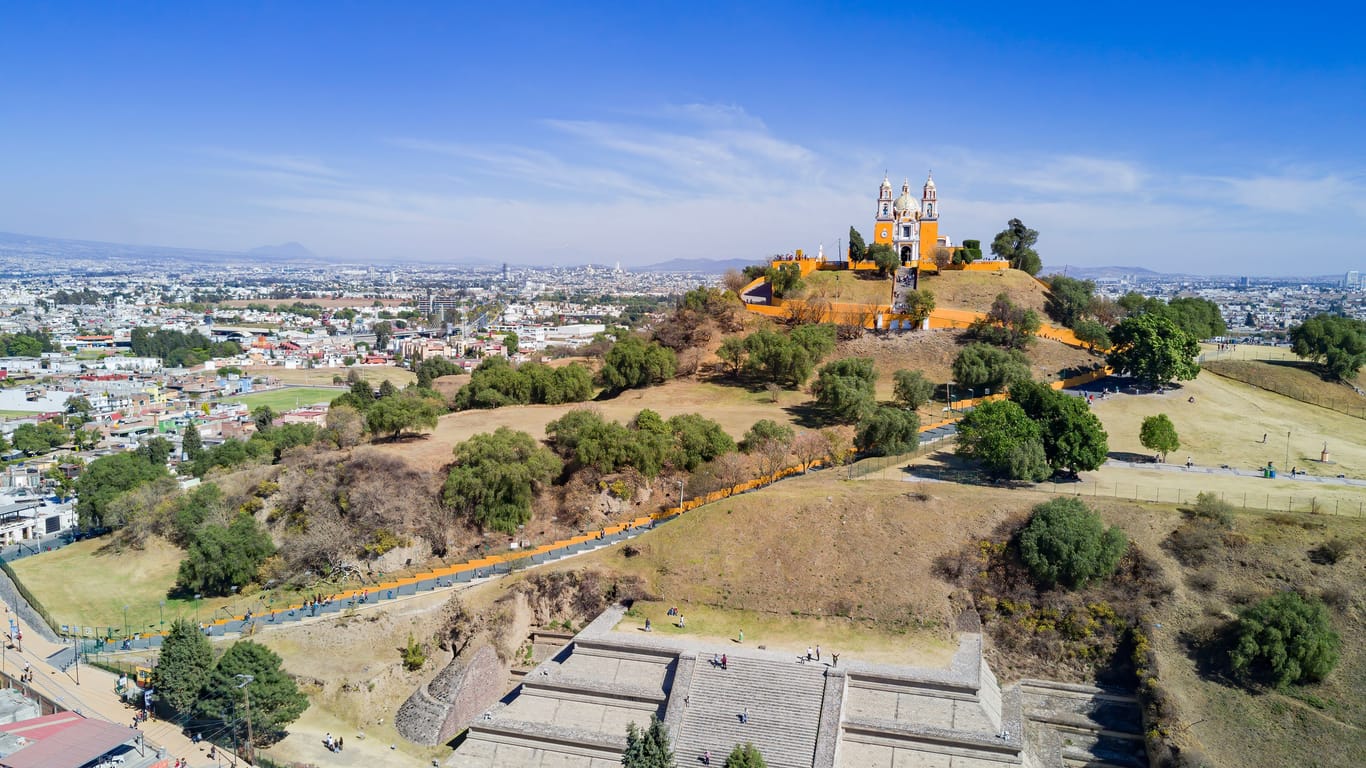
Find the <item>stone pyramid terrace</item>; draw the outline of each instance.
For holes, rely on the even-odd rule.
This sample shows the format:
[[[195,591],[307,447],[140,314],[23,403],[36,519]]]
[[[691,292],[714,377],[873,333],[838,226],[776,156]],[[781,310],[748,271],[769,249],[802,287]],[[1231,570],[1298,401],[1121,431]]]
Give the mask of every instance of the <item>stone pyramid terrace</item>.
[[[699,766],[708,751],[718,767],[736,743],[754,742],[772,768],[1001,768],[1005,766],[1144,766],[1139,710],[1132,696],[1087,687],[1028,680],[1002,689],[983,660],[980,634],[965,633],[948,669],[936,669],[867,664],[849,660],[799,663],[790,654],[709,646],[612,632],[625,610],[619,606],[607,610],[552,659],[538,666],[503,702],[476,719],[445,765],[449,768],[614,768],[620,765],[627,723],[647,724],[653,713],[669,726],[678,766]],[[714,654],[728,654],[727,670],[713,663]]]

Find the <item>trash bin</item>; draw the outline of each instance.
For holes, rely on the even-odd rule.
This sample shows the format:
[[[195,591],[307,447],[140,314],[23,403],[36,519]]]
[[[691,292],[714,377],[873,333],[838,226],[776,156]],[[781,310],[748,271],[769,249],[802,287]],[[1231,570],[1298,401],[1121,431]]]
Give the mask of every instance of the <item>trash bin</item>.
[[[1268,471],[1268,477],[1271,479],[1275,479],[1277,475],[1276,474],[1276,470],[1272,469]]]

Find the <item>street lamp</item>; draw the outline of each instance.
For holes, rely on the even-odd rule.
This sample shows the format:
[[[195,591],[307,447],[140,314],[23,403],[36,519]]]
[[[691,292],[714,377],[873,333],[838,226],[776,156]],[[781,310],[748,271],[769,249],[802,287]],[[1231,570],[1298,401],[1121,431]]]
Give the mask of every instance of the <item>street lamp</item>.
[[[954,410],[953,409],[953,400],[952,389],[953,383],[951,380],[946,383],[947,390],[948,406],[950,411]]]
[[[1285,464],[1283,465],[1282,472],[1286,469],[1290,467],[1289,457],[1290,453],[1290,446],[1291,432],[1289,429],[1287,432],[1286,456],[1285,460]]]
[[[200,601],[202,598],[202,594],[197,593],[194,595],[196,626],[197,628],[200,627],[199,618],[199,611]]]
[[[237,687],[243,691],[245,708],[247,731],[247,753],[246,757],[248,765],[253,762],[253,747],[252,724],[250,713],[249,691],[247,687],[254,679],[253,675],[243,674],[237,674],[233,676],[242,682]]]
[[[683,508],[684,480],[678,478],[677,483],[679,491],[678,496],[678,503],[680,516],[683,512]]]
[[[164,631],[164,609],[166,605],[166,600],[162,599],[160,602],[160,626]]]
[[[125,604],[123,607],[124,622],[125,628],[125,640],[128,640],[130,636],[130,633],[128,621],[128,613],[129,605]]]

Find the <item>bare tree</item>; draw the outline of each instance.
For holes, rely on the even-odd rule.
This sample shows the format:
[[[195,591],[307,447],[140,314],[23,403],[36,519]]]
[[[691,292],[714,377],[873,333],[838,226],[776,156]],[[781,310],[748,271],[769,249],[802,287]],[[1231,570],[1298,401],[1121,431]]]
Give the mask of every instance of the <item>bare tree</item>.
[[[737,452],[724,454],[713,461],[716,479],[720,482],[722,488],[731,489],[751,478],[753,472],[753,468],[749,457]]]
[[[831,466],[841,466],[849,460],[853,444],[853,428],[846,426],[838,426],[822,429],[821,433],[827,440],[827,457]]]
[[[829,439],[821,432],[813,430],[805,430],[795,436],[791,448],[792,452],[797,458],[805,474],[815,462],[829,455]]]
[[[777,473],[786,467],[791,447],[791,440],[776,438],[770,438],[762,443],[753,450],[751,454],[760,472],[762,479],[766,482],[772,482],[776,480]]]
[[[724,288],[738,296],[740,292],[750,281],[738,269],[730,268],[723,273],[722,282]]]

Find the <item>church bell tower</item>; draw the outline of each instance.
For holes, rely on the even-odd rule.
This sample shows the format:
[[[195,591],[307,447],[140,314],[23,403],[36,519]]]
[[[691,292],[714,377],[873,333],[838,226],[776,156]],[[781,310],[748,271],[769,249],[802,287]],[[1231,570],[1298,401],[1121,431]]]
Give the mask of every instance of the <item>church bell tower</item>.
[[[892,244],[895,225],[892,198],[893,188],[888,178],[885,174],[879,190],[877,208],[875,219],[873,242],[877,244]]]

